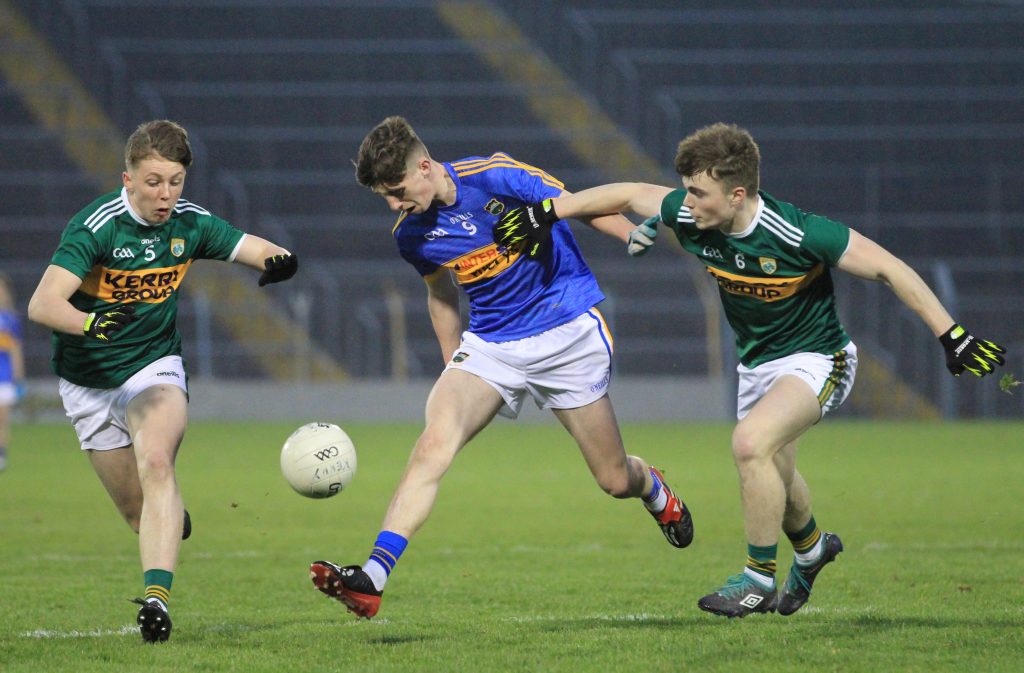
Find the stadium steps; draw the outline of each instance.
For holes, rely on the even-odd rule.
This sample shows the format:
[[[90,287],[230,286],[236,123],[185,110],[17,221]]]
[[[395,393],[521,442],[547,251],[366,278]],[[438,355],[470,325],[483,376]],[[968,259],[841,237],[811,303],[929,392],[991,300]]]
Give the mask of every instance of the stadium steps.
[[[0,0],[0,69],[9,86],[16,91],[33,116],[46,130],[59,135],[67,154],[76,164],[88,167],[92,175],[112,176],[104,183],[109,185],[123,170],[123,143],[107,121],[106,115],[75,75],[8,0]]]
[[[34,117],[49,131],[59,134],[68,157],[87,175],[119,176],[123,169],[123,141],[106,114],[74,74],[14,7],[5,0],[0,0],[0,36],[4,45],[0,52],[0,68],[11,89],[15,90]],[[200,266],[191,273],[194,282],[230,309],[213,312],[216,318],[224,318],[231,333],[255,352],[262,350],[255,345],[269,342],[277,346],[275,352],[266,354],[258,360],[268,374],[280,380],[293,380],[293,368],[282,368],[280,354],[293,344],[303,344],[311,361],[310,369],[313,380],[337,381],[346,378],[343,369],[324,352],[312,345],[308,335],[297,334],[293,322],[283,316],[281,310],[271,307],[268,297],[249,283],[243,283],[237,269],[210,271]],[[48,190],[46,202],[56,180],[40,181]],[[65,212],[74,214],[86,201],[81,201],[77,207]],[[25,210],[32,213],[34,206]]]

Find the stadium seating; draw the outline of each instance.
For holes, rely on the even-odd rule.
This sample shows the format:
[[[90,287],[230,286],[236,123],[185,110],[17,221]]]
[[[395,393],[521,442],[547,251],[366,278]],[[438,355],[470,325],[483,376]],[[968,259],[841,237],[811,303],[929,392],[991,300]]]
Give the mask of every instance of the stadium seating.
[[[670,173],[674,145],[683,134],[704,124],[725,119],[749,127],[762,146],[764,187],[776,196],[847,222],[914,262],[930,283],[940,267],[951,272],[962,320],[1024,346],[1024,311],[1019,273],[1006,262],[1024,244],[1024,92],[1024,53],[1017,43],[1024,21],[1020,7],[970,5],[942,0],[877,4],[842,1],[761,3],[743,0],[714,4],[650,0],[639,10],[628,0],[525,1],[499,5],[548,57]],[[582,163],[562,137],[528,112],[523,85],[497,80],[469,42],[454,36],[427,0],[350,0],[334,3],[305,0],[190,0],[134,2],[130,12],[111,0],[14,1],[45,33],[126,133],[144,118],[169,117],[185,122],[196,140],[197,164],[187,195],[248,229],[286,243],[306,261],[294,288],[318,306],[331,306],[322,344],[358,376],[388,375],[390,319],[384,293],[403,301],[412,375],[432,374],[440,367],[417,276],[397,256],[390,238],[391,214],[353,180],[351,161],[366,130],[389,113],[407,115],[439,159],[450,159],[502,150],[551,172],[574,190],[608,180],[599,168]],[[578,227],[580,241],[610,298],[606,310],[616,331],[620,374],[704,374],[712,359],[692,267],[660,249],[642,263],[623,258],[620,246]],[[96,194],[95,177],[82,175],[7,89],[0,87],[0,133],[7,151],[0,159],[0,233],[5,239],[0,261],[44,259],[54,239],[50,232]],[[893,367],[926,390],[939,385],[940,356],[921,327],[909,322],[895,338],[884,325],[904,320],[892,297],[844,279],[846,319],[858,339],[880,353],[902,353],[910,342],[931,358],[912,369],[893,356]],[[139,16],[159,11],[161,37],[139,33]],[[634,290],[642,279],[649,295],[638,302]]]

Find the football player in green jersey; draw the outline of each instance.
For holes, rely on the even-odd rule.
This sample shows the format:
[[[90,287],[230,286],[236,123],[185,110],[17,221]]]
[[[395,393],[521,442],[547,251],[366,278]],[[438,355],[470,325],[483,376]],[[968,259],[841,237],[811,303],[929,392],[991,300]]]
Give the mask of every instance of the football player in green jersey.
[[[680,143],[674,164],[683,189],[638,183],[608,184],[550,200],[542,205],[554,218],[577,217],[629,211],[649,218],[629,236],[628,253],[639,256],[654,243],[659,222],[670,228],[686,250],[696,255],[718,283],[725,314],[735,333],[739,363],[738,422],[732,436],[732,454],[739,474],[748,550],[744,571],[730,578],[723,587],[697,601],[702,610],[737,618],[755,612],[794,613],[808,600],[816,575],[844,549],[838,534],[820,531],[812,514],[809,488],[795,465],[798,438],[847,397],[856,373],[857,351],[838,318],[830,272],[831,266],[864,279],[882,281],[933,331],[945,351],[947,367],[954,376],[966,371],[982,377],[1004,362],[1000,345],[974,336],[957,324],[917,273],[878,244],[838,222],[802,211],[759,190],[759,149],[748,132],[733,125],[717,124],[696,131]],[[781,590],[775,587],[776,554],[780,528],[792,542],[795,559]],[[526,219],[513,211],[505,215],[509,237],[542,238],[537,232],[515,224]]]
[[[176,323],[178,291],[190,264],[197,259],[215,259],[244,264],[262,271],[259,286],[292,278],[297,269],[297,258],[279,245],[241,231],[204,209],[181,198],[192,154],[186,130],[174,122],[158,120],[141,124],[127,140],[122,189],[100,197],[72,218],[28,305],[29,319],[53,329],[52,368],[59,377],[59,391],[82,447],[122,516],[139,536],[145,591],[137,619],[145,642],[167,641],[171,626],[167,605],[181,541],[191,531],[175,476],[175,457],[186,428],[187,382]]]

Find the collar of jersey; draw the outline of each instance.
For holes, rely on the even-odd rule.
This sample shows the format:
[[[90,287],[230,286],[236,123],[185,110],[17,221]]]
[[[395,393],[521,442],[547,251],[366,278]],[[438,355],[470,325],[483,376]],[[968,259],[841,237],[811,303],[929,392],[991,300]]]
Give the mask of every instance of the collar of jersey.
[[[750,235],[758,225],[762,216],[765,206],[765,202],[758,193],[758,206],[749,226],[743,232],[731,233],[725,235],[734,238],[744,238]]]
[[[446,162],[443,165],[454,183],[456,191],[456,200],[450,205],[444,205],[438,206],[438,210],[445,208],[454,208],[458,207],[461,201],[462,193],[461,182],[455,170],[450,163]]]
[[[151,228],[160,226],[164,223],[153,224],[146,221],[137,214],[133,209],[128,198],[126,188],[122,186],[121,195],[121,199],[124,204],[129,215],[140,225]]]

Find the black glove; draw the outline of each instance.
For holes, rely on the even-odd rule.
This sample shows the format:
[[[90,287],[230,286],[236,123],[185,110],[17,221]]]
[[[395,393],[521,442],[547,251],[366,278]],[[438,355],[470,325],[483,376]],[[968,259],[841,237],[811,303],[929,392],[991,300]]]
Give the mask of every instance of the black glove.
[[[292,254],[279,254],[266,258],[264,261],[265,270],[259,278],[258,285],[262,287],[268,284],[287,280],[294,276],[298,268],[297,256]]]
[[[555,212],[551,199],[547,199],[539,203],[528,204],[505,212],[494,229],[494,240],[499,246],[510,249],[522,243],[524,252],[529,258],[537,258],[543,254],[551,237],[552,227],[559,219]]]
[[[121,306],[91,313],[87,317],[83,329],[85,335],[105,342],[109,342],[114,333],[118,332],[129,324],[141,318],[135,315],[135,306],[131,304],[126,304]]]
[[[1005,361],[1001,354],[1006,353],[1005,349],[991,341],[976,338],[964,328],[958,324],[954,324],[947,332],[938,337],[945,351],[947,369],[955,376],[959,376],[965,369],[980,377],[990,373],[994,370],[993,363],[997,365],[1003,365]]]

